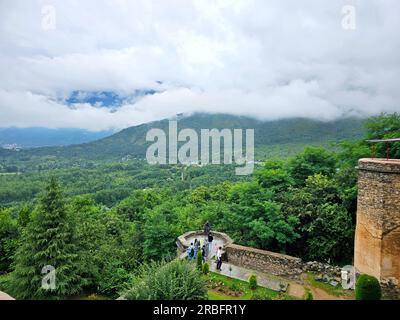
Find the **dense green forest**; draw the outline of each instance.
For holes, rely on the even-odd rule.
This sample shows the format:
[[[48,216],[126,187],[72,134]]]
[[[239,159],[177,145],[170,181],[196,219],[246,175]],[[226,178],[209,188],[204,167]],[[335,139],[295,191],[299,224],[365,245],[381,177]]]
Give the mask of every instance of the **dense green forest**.
[[[307,145],[325,145],[345,139],[352,140],[361,138],[363,131],[363,120],[356,118],[347,118],[326,122],[301,118],[276,120],[277,121],[262,121],[247,117],[222,114],[211,114],[197,113],[192,115],[178,117],[178,129],[190,128],[199,133],[202,128],[231,129],[254,129],[255,137],[256,157],[262,160],[268,157],[287,155],[292,155]],[[146,134],[150,129],[157,128],[164,130],[168,137],[168,119],[166,119],[127,128],[111,136],[92,142],[74,145],[55,147],[46,147],[22,150],[18,152],[0,149],[0,159],[4,166],[17,166],[19,171],[26,171],[50,169],[57,167],[69,167],[71,162],[80,165],[88,160],[103,161],[120,161],[130,159],[145,159],[146,150],[151,143],[145,140]]]
[[[122,161],[51,157],[50,155],[30,154],[28,160],[36,166],[34,171],[2,173],[0,180],[0,288],[19,298],[66,298],[86,292],[93,292],[113,298],[124,292],[130,292],[139,285],[138,274],[145,276],[147,270],[154,268],[161,279],[172,268],[185,274],[199,289],[193,297],[204,297],[204,290],[191,270],[184,264],[167,265],[156,262],[170,259],[176,252],[175,241],[177,236],[189,230],[199,229],[208,219],[213,229],[228,233],[236,243],[289,254],[308,260],[317,260],[340,264],[352,263],[357,192],[357,159],[371,155],[366,138],[391,138],[400,136],[400,114],[383,114],[365,121],[365,137],[352,141],[342,141],[333,148],[308,147],[291,157],[269,159],[257,168],[253,176],[238,178],[234,173],[234,168],[230,166],[185,167],[181,166],[151,166],[139,159],[126,159]],[[57,270],[58,287],[53,290],[43,290],[40,285],[42,267],[47,265],[60,266]],[[400,158],[400,143],[394,143],[391,148],[392,158]],[[377,145],[375,155],[385,157],[385,146]],[[12,159],[19,165],[26,153]],[[11,165],[6,154],[2,159],[4,165]],[[142,297],[146,297],[146,288],[141,287]],[[49,161],[40,161],[43,156]],[[44,166],[38,170],[39,162]]]
[[[33,200],[43,188],[50,173],[58,177],[64,188],[64,193],[68,196],[84,194],[93,194],[96,201],[111,207],[129,195],[131,190],[175,185],[177,189],[193,188],[203,185],[212,185],[225,181],[236,181],[241,178],[236,177],[232,166],[185,167],[175,166],[149,166],[145,160],[145,151],[151,143],[145,141],[146,132],[151,128],[161,128],[168,134],[168,119],[128,128],[111,136],[94,142],[76,145],[58,147],[29,149],[18,151],[0,149],[0,205],[11,205]],[[338,142],[344,139],[352,140],[360,138],[363,133],[363,120],[350,118],[327,122],[299,118],[273,121],[261,121],[250,118],[219,114],[213,115],[200,113],[179,118],[179,128],[192,128],[199,132],[201,128],[243,128],[255,128],[256,159],[261,162],[267,159],[286,159],[299,153],[307,146],[322,146],[335,151]]]

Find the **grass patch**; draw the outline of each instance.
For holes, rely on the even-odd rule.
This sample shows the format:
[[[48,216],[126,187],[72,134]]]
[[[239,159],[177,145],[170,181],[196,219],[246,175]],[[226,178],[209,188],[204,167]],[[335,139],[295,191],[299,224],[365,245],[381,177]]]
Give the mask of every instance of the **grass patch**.
[[[315,274],[311,273],[307,273],[306,281],[313,287],[321,289],[328,293],[328,294],[339,297],[353,297],[355,293],[351,290],[346,290],[341,287],[340,282],[337,287],[335,287],[327,283],[315,280]]]
[[[204,276],[207,282],[209,300],[250,300],[254,299],[263,300],[283,300],[292,299],[288,295],[275,291],[271,289],[265,288],[258,286],[256,290],[251,290],[248,282],[236,279],[231,278],[217,273],[210,272],[208,276]]]

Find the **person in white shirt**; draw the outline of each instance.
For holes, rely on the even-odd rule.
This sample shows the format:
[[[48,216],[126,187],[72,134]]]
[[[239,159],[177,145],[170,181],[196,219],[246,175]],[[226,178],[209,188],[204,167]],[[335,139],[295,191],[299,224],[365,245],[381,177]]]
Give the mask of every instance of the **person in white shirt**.
[[[217,270],[221,271],[222,261],[222,247],[220,246],[217,251],[217,255],[216,253],[217,259]]]

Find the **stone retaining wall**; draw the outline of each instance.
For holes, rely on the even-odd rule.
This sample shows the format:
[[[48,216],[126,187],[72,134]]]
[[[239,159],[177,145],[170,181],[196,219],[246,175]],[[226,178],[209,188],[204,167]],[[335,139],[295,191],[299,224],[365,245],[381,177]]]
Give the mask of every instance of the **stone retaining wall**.
[[[301,259],[282,254],[277,253],[234,244],[230,244],[225,248],[226,252],[226,258],[229,263],[251,269],[275,275],[283,276],[284,275],[294,275],[302,273],[303,264]]]

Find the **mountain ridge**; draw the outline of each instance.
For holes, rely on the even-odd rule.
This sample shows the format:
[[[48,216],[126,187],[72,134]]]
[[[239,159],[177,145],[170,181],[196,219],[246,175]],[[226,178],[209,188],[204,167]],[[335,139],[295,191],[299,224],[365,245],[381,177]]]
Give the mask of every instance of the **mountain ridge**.
[[[237,116],[222,114],[195,113],[187,116],[178,117],[178,129],[191,128],[199,133],[201,129],[255,129],[255,148],[261,148],[271,146],[278,146],[282,144],[307,144],[314,145],[325,144],[329,142],[338,142],[345,139],[352,140],[361,138],[364,132],[363,125],[364,120],[357,118],[345,118],[332,121],[320,121],[303,118],[292,118],[269,121],[264,121],[242,116]],[[44,147],[18,151],[19,156],[50,156],[96,160],[105,159],[119,159],[127,155],[144,159],[147,148],[152,142],[145,142],[146,132],[154,127],[164,130],[168,136],[168,119],[164,119],[126,128],[112,135],[94,141],[66,146]]]

